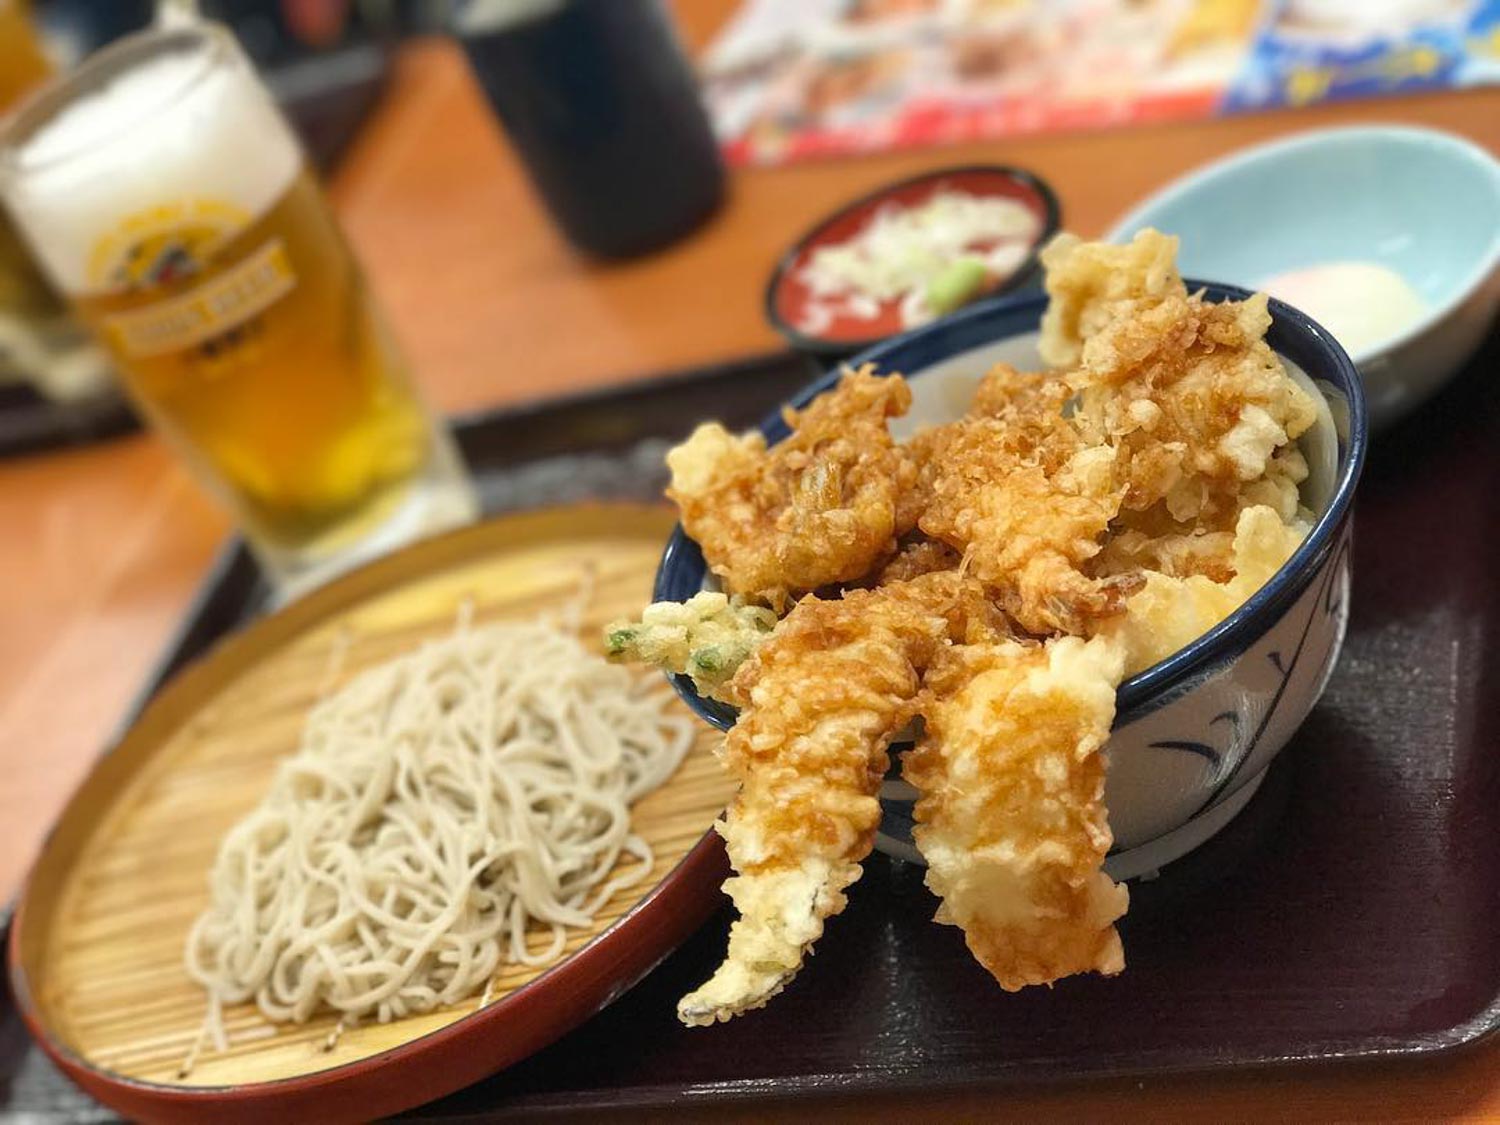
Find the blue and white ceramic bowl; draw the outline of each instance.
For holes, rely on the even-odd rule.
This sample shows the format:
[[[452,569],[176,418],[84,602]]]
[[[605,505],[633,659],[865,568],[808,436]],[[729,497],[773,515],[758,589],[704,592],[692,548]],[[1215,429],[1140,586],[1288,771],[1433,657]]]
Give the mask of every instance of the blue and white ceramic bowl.
[[[1320,392],[1320,419],[1300,441],[1312,472],[1303,487],[1305,503],[1319,515],[1307,539],[1270,582],[1227,619],[1174,656],[1126,680],[1119,689],[1106,794],[1115,844],[1106,867],[1117,880],[1146,874],[1187,853],[1227,824],[1255,793],[1270,762],[1297,729],[1324,689],[1344,639],[1350,588],[1351,503],[1367,442],[1365,407],[1359,377],[1349,358],[1324,330],[1299,312],[1273,299],[1269,342],[1303,384]],[[1035,346],[1046,297],[1039,295],[988,302],[870,349],[850,361],[904,374],[912,386],[914,408],[891,428],[901,438],[923,425],[952,420],[966,411],[975,383],[998,361],[1033,370],[1042,366]],[[665,551],[654,588],[657,600],[682,600],[701,590],[709,576],[700,550],[678,526]],[[893,771],[882,792],[883,824],[876,846],[895,856],[921,863],[911,841],[912,790]],[[700,716],[724,730],[734,723],[733,709],[699,697],[685,677],[677,677],[676,689]],[[809,386],[791,402],[800,408],[835,384],[837,370]],[[789,433],[778,412],[760,427],[773,444]],[[1212,300],[1243,299],[1245,290],[1212,284],[1203,285]]]
[[[1404,126],[1362,126],[1311,131],[1239,152],[1189,173],[1138,205],[1114,227],[1107,238],[1122,243],[1146,226],[1182,236],[1179,266],[1183,272],[1253,287],[1282,272],[1335,261],[1373,261],[1394,269],[1423,297],[1428,311],[1416,322],[1385,340],[1351,353],[1363,379],[1371,422],[1378,431],[1421,404],[1473,357],[1500,307],[1500,161],[1480,146],[1445,132]]]

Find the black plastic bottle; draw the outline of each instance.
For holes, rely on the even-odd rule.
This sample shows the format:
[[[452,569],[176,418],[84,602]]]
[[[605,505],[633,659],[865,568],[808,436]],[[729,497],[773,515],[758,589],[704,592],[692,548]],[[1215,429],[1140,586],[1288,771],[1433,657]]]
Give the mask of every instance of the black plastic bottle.
[[[656,249],[693,229],[714,210],[723,195],[724,170],[691,70],[660,0],[481,0],[461,8],[455,25],[475,73],[552,214],[569,240],[584,252],[606,257],[628,256]]]

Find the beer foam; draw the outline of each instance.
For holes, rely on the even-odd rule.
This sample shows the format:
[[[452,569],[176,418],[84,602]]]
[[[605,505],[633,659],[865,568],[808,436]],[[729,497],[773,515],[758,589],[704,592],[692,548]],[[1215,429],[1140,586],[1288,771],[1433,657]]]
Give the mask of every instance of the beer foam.
[[[272,207],[300,168],[299,146],[243,55],[226,41],[206,39],[185,50],[172,51],[140,63],[67,106],[24,141],[17,150],[7,199],[57,286],[70,293],[89,293],[99,287],[90,265],[97,247],[119,234],[123,223],[153,208],[204,202],[254,218]]]

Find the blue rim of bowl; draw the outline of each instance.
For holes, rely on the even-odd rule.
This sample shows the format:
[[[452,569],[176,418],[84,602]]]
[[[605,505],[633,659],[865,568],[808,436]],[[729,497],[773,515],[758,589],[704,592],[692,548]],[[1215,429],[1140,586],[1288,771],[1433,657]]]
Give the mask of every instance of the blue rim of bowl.
[[[1337,434],[1338,462],[1334,492],[1304,541],[1272,578],[1227,618],[1175,654],[1122,682],[1117,695],[1116,727],[1121,727],[1171,700],[1247,648],[1272,625],[1309,584],[1335,546],[1349,511],[1365,458],[1368,425],[1361,381],[1350,358],[1327,331],[1299,310],[1271,298],[1272,326],[1266,337],[1273,350],[1296,363],[1313,380],[1329,383],[1348,405],[1347,433]],[[869,348],[848,362],[851,367],[873,362],[882,372],[921,371],[953,357],[1036,329],[1047,302],[1045,294],[988,300],[935,323]],[[678,523],[668,541],[656,577],[653,600],[681,600],[697,592],[708,571],[699,548]],[[738,716],[733,707],[699,696],[686,676],[673,676],[675,688],[694,711],[719,729],[728,729]],[[786,404],[799,409],[837,383],[842,369],[837,367],[799,392]],[[1244,300],[1251,292],[1235,286],[1189,280],[1189,290],[1202,289],[1212,301]],[[772,445],[790,433],[778,409],[758,427]]]
[[[822,356],[841,357],[890,341],[906,333],[879,334],[857,340],[836,341],[805,334],[783,319],[776,307],[776,297],[782,282],[809,243],[815,240],[829,227],[849,214],[901,189],[945,177],[964,174],[983,174],[1001,176],[1021,183],[1034,192],[1043,204],[1043,222],[1024,259],[1004,282],[985,299],[991,301],[1019,288],[1037,271],[1041,249],[1060,229],[1061,210],[1058,198],[1046,181],[1028,170],[1008,165],[966,164],[943,167],[885,184],[849,202],[822,218],[795,240],[779,259],[766,285],[763,296],[764,315],[775,330],[797,350]]]

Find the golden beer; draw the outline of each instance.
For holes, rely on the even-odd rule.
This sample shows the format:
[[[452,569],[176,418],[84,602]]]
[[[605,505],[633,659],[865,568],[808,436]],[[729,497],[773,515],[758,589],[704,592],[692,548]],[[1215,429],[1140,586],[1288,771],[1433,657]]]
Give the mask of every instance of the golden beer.
[[[246,521],[268,542],[296,549],[325,534],[356,538],[390,513],[431,451],[426,413],[410,390],[398,356],[365,291],[365,285],[309,173],[302,171],[272,208],[191,264],[180,245],[153,247],[131,262],[141,268],[109,292],[76,298],[77,312],[109,349],[141,404],[205,460],[239,498]]]
[[[64,307],[40,273],[7,217],[0,212],[0,317],[14,316],[26,322],[56,316],[64,313]]]
[[[0,187],[43,265],[111,356],[139,406],[236,512],[267,570],[298,586],[417,534],[463,522],[474,515],[474,500],[445,431],[433,425],[368,294],[366,284],[293,137],[228,33],[212,24],[132,36],[88,61],[63,90],[52,90],[22,113],[0,145]]]
[[[43,82],[50,75],[50,66],[37,41],[27,15],[26,5],[19,0],[0,0],[0,114],[7,112],[28,92]],[[11,315],[26,319],[55,314],[61,311],[61,304],[39,273],[8,219],[0,213],[0,315]]]
[[[65,307],[41,274],[6,214],[0,211],[0,377],[33,379],[45,385],[57,355],[77,348],[79,336],[67,323]],[[36,37],[23,0],[0,0],[0,115],[10,111],[22,97],[48,79],[52,68]]]
[[[20,97],[44,81],[51,74],[51,66],[36,37],[28,16],[29,5],[20,0],[0,0],[0,111],[6,110],[17,102]]]

